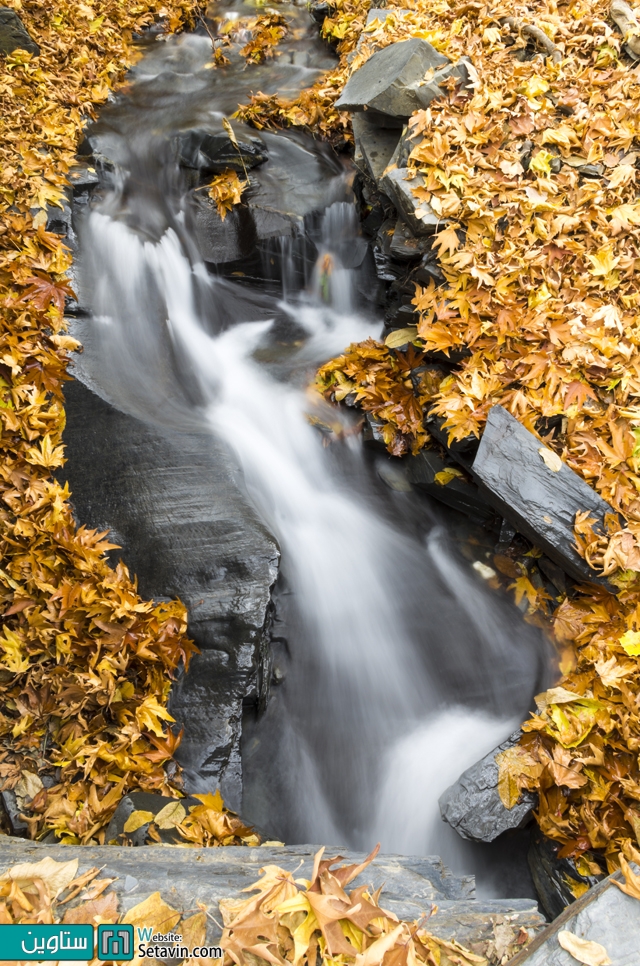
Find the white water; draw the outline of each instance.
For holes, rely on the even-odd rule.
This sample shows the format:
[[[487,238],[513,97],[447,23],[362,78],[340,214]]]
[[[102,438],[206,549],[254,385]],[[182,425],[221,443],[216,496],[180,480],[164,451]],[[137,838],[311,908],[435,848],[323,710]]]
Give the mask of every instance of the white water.
[[[305,293],[293,291],[290,271],[284,305],[208,275],[187,228],[180,198],[158,197],[155,182],[145,186],[143,157],[123,205],[124,172],[86,223],[81,245],[83,302],[92,308],[93,318],[78,330],[86,350],[77,365],[80,377],[116,406],[139,417],[189,431],[206,429],[227,441],[239,457],[250,498],[280,543],[287,598],[292,667],[256,730],[262,744],[262,769],[253,770],[247,798],[258,813],[245,815],[290,842],[324,842],[369,849],[380,840],[384,849],[419,854],[438,852],[456,868],[471,872],[467,847],[439,820],[438,797],[461,772],[506,737],[527,711],[542,663],[539,642],[452,552],[441,525],[427,533],[409,524],[422,513],[415,496],[377,490],[357,435],[328,446],[307,418],[310,413],[332,422],[349,419],[305,390],[316,366],[354,342],[380,332],[380,321],[358,315],[354,273],[342,261],[360,243],[354,207],[341,202],[328,207],[318,243],[318,260]],[[282,363],[270,367],[258,361],[278,316],[296,324],[304,335]],[[159,165],[148,163],[150,181]]]

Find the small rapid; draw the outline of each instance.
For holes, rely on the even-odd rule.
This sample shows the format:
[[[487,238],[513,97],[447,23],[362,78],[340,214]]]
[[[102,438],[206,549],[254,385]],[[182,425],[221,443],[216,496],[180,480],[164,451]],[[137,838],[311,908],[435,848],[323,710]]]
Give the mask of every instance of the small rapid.
[[[334,179],[323,212],[313,223],[315,259],[302,274],[292,268],[292,243],[280,247],[284,285],[279,296],[210,274],[198,248],[187,196],[170,153],[162,153],[157,133],[158,106],[145,119],[136,104],[152,102],[153,82],[159,75],[165,88],[176,44],[168,43],[162,71],[157,50],[150,68],[142,69],[130,95],[108,113],[110,136],[121,152],[100,200],[88,210],[80,236],[79,297],[91,313],[76,329],[85,347],[75,367],[79,377],[115,407],[158,425],[216,435],[233,449],[242,467],[246,489],[261,517],[279,541],[282,557],[279,603],[287,635],[287,673],[262,716],[248,727],[244,817],[289,842],[330,842],[368,850],[379,840],[385,850],[416,854],[439,853],[456,868],[469,868],[471,853],[439,819],[438,797],[461,772],[511,733],[526,714],[545,673],[545,651],[537,631],[523,623],[513,608],[490,592],[456,554],[443,521],[414,495],[385,489],[354,431],[353,413],[333,409],[309,389],[316,367],[355,341],[380,334],[381,322],[359,295],[353,252],[363,244],[347,171]],[[203,65],[180,58],[183,92],[190,76],[196,89]],[[339,424],[339,440],[327,446],[318,423]],[[134,118],[138,124],[135,140],[130,135]]]

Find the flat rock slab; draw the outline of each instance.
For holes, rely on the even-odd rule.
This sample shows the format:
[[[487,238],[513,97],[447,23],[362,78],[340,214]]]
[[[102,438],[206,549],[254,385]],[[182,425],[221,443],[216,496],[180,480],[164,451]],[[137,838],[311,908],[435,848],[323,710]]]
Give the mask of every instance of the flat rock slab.
[[[456,783],[448,788],[439,799],[440,810],[443,820],[454,828],[462,838],[479,842],[492,842],[503,832],[521,825],[537,802],[537,796],[526,791],[522,793],[521,800],[511,809],[505,808],[498,793],[498,766],[495,759],[497,754],[516,745],[521,733],[517,732],[462,774]]]
[[[443,459],[433,450],[423,450],[416,455],[407,457],[408,466],[407,475],[410,482],[440,502],[463,513],[479,524],[494,524],[496,516],[493,510],[480,495],[478,487],[466,478],[455,476],[442,485],[435,477],[449,468]]]
[[[8,54],[17,49],[25,50],[32,54],[37,55],[41,52],[38,44],[33,41],[21,20],[12,8],[0,8],[0,54]]]
[[[617,872],[593,888],[570,906],[531,942],[528,948],[509,961],[509,966],[576,966],[577,960],[559,944],[558,934],[565,929],[582,939],[598,943],[604,947],[613,966],[637,966],[640,962],[640,901],[626,895],[612,881],[624,881],[621,873]],[[636,875],[640,870],[637,866],[633,866]]]
[[[354,113],[351,120],[355,143],[354,163],[370,178],[376,182],[380,179],[392,156],[398,144],[399,134],[397,130],[386,128],[380,128],[376,122],[367,117],[367,113]]]
[[[472,472],[490,503],[521,533],[539,547],[566,572],[577,580],[607,585],[607,581],[597,575],[575,549],[574,523],[577,511],[589,511],[602,528],[605,514],[615,512],[588,484],[563,462],[556,472],[548,466],[541,454],[541,449],[554,456],[544,445],[502,406],[494,406],[490,411],[480,445],[472,467]]]
[[[16,862],[36,862],[46,855],[63,862],[78,857],[80,874],[93,866],[101,868],[101,877],[116,877],[111,889],[119,895],[121,911],[126,911],[157,890],[166,902],[181,912],[194,911],[197,902],[203,902],[219,921],[218,902],[224,898],[246,898],[242,891],[260,878],[259,869],[272,863],[294,873],[296,878],[310,878],[314,856],[320,846],[262,847],[258,848],[232,847],[201,849],[144,846],[139,848],[51,846],[0,836],[0,874]],[[453,875],[436,856],[422,858],[380,854],[350,888],[365,884],[375,889],[382,887],[381,906],[401,917],[414,920],[429,912],[434,902],[439,909],[429,921],[432,931],[443,938],[454,939],[466,944],[490,938],[495,923],[508,920],[517,931],[521,925],[535,934],[544,925],[534,901],[529,899],[480,901],[474,898],[475,889],[473,877]],[[361,862],[366,855],[333,846],[325,849],[325,857],[342,856],[347,863]],[[208,942],[213,942],[219,937],[219,929],[210,921]]]
[[[400,120],[409,118],[413,112],[427,106],[433,98],[441,93],[434,72],[450,64],[449,60],[426,41],[416,38],[412,38],[388,46],[374,53],[363,65],[352,74],[336,104],[337,109],[349,111],[360,111],[369,110]],[[433,80],[424,84],[425,76],[429,70],[434,71]]]
[[[115,409],[76,380],[65,385],[66,427],[64,434],[67,462],[59,476],[69,481],[74,509],[79,520],[88,526],[109,530],[122,549],[111,554],[122,559],[138,577],[141,594],[149,598],[180,597],[188,609],[188,631],[202,651],[172,690],[171,711],[186,728],[177,757],[185,768],[189,791],[213,790],[219,783],[226,802],[237,811],[241,805],[240,735],[243,700],[258,697],[267,653],[266,631],[270,610],[270,593],[278,571],[278,548],[240,488],[238,471],[226,446],[207,433],[163,432]]]

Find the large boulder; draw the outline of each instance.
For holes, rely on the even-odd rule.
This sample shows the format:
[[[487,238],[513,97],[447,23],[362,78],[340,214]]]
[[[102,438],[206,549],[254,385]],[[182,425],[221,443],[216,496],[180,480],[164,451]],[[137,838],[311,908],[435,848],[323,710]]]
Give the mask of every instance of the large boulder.
[[[363,173],[374,181],[378,181],[382,176],[391,159],[397,146],[399,135],[397,130],[381,127],[365,113],[354,113],[351,120],[355,143],[354,162]]]
[[[245,890],[261,877],[261,868],[276,864],[300,878],[310,878],[317,846],[307,845],[276,847],[164,848],[144,846],[139,848],[46,845],[0,836],[0,874],[18,862],[36,862],[47,856],[59,861],[78,859],[78,876],[92,867],[100,867],[102,878],[112,880],[106,889],[116,894],[120,911],[126,911],[157,891],[171,907],[188,916],[201,902],[208,910],[207,942],[214,943],[220,936],[218,903],[222,899],[247,897]],[[455,940],[484,952],[502,923],[509,922],[514,936],[520,931],[532,938],[545,925],[533,899],[493,900],[476,899],[473,877],[456,875],[446,868],[437,856],[415,857],[387,854],[377,856],[349,888],[365,885],[372,891],[381,888],[381,907],[408,921],[423,919],[438,905],[427,926],[434,934],[447,940]],[[366,856],[329,845],[324,858],[341,855],[346,863],[361,863]],[[84,900],[82,896],[69,902],[70,909]]]
[[[7,8],[0,8],[0,54],[8,54],[17,49],[21,49],[35,55],[40,54],[40,48],[30,36],[21,20],[13,9]]]
[[[123,548],[111,554],[117,560],[120,556],[138,578],[141,594],[151,599],[180,597],[188,608],[188,632],[202,650],[173,688],[170,708],[185,730],[177,756],[184,768],[189,791],[214,790],[218,784],[230,808],[240,810],[242,783],[240,749],[243,704],[265,700],[269,677],[268,635],[271,591],[278,571],[278,547],[243,493],[239,471],[226,447],[207,433],[164,432],[112,407],[76,380],[65,387],[67,423],[64,435],[67,463],[59,476],[69,481],[75,513],[82,524],[112,531],[112,540]]]
[[[588,891],[570,906],[545,929],[539,933],[524,950],[509,961],[509,966],[574,966],[578,963],[610,963],[614,966],[636,966],[640,961],[640,901],[622,892],[615,883],[623,883],[621,872],[616,872]],[[602,951],[592,947],[590,952],[580,948],[580,943],[592,943],[602,947]],[[640,869],[632,863],[631,870],[637,875]],[[576,952],[576,956],[572,955],[571,948]]]
[[[441,817],[457,831],[462,838],[478,842],[490,842],[509,829],[517,828],[525,822],[537,802],[537,795],[526,791],[522,792],[520,800],[511,810],[503,805],[498,792],[498,766],[495,759],[499,753],[517,744],[521,732],[517,732],[461,775],[457,782],[448,788],[439,799]]]
[[[534,435],[501,406],[494,406],[490,411],[480,445],[472,467],[472,472],[487,500],[521,533],[571,576],[577,580],[607,584],[606,580],[597,575],[575,549],[574,525],[577,511],[589,511],[604,532],[604,516],[615,512],[588,484],[565,464]]]
[[[424,108],[442,91],[437,82],[446,78],[441,75],[444,68],[451,68],[450,61],[426,41],[415,37],[388,46],[374,53],[360,68],[353,72],[336,104],[337,109],[349,111],[363,111],[368,110],[400,122],[409,118],[414,111]],[[431,80],[424,80],[431,71]]]

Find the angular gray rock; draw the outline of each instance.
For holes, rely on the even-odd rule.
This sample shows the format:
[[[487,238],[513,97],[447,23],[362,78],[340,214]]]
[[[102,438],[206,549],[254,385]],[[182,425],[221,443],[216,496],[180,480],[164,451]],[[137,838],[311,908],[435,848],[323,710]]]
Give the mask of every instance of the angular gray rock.
[[[448,788],[439,799],[441,817],[457,831],[462,838],[479,842],[490,842],[509,829],[517,828],[525,821],[537,802],[537,795],[527,792],[522,793],[520,801],[510,810],[503,805],[498,793],[498,766],[494,758],[498,753],[514,746],[520,738],[520,731],[516,733],[462,774],[456,783]]]
[[[442,92],[438,85],[440,69],[450,64],[449,60],[426,41],[416,38],[412,38],[388,46],[376,52],[357,70],[352,74],[336,104],[337,108],[348,111],[374,111],[389,118],[395,118],[399,122],[410,117],[413,112],[425,107]],[[433,74],[431,79],[425,82],[425,76],[431,70]]]
[[[418,238],[414,235],[408,225],[399,217],[395,226],[390,245],[390,252],[393,257],[402,261],[413,261],[421,257],[426,253],[431,251],[432,240],[425,236]]]
[[[374,181],[378,181],[389,163],[398,143],[398,134],[397,130],[381,127],[365,113],[354,113],[351,120],[355,143],[354,164]]]
[[[490,503],[521,533],[539,547],[568,574],[578,580],[607,585],[607,581],[591,569],[575,548],[574,524],[577,511],[588,511],[602,528],[605,514],[615,512],[591,487],[563,462],[557,470],[550,468],[542,457],[546,453],[551,462],[558,458],[504,408],[495,405],[490,411],[480,445],[472,467],[472,472]]]
[[[612,966],[637,966],[640,962],[640,901],[625,894],[613,882],[624,882],[620,872],[616,872],[586,893],[571,905],[545,929],[536,936],[526,949],[509,961],[509,966],[576,966],[577,960],[560,944],[559,934],[566,930],[581,939],[600,944],[606,951]],[[633,871],[638,875],[640,868],[632,864]]]
[[[30,36],[21,20],[14,10],[10,8],[0,8],[0,54],[8,54],[17,49],[21,49],[35,55],[41,53],[38,45]]]
[[[76,380],[65,387],[67,423],[64,438],[68,462],[59,475],[69,481],[77,519],[88,526],[112,530],[113,541],[123,548],[111,557],[123,560],[138,577],[141,595],[151,598],[181,598],[189,610],[189,632],[203,652],[194,657],[189,671],[173,687],[170,710],[186,731],[177,756],[184,767],[189,791],[214,790],[219,783],[227,805],[238,811],[241,805],[241,768],[240,749],[242,702],[264,700],[269,677],[267,635],[270,613],[270,594],[278,571],[278,548],[242,492],[240,476],[226,447],[207,434],[160,431],[110,406]]]
[[[432,234],[445,223],[433,210],[429,203],[416,197],[412,189],[425,186],[425,181],[422,175],[416,174],[407,168],[400,168],[389,166],[379,181],[379,187],[389,198],[395,206],[400,216],[407,224],[413,233],[419,237]]]
[[[310,845],[250,848],[233,846],[207,849],[99,847],[51,846],[0,836],[0,874],[16,862],[35,862],[48,855],[58,861],[79,860],[78,875],[95,865],[101,868],[101,877],[116,878],[109,890],[118,893],[121,910],[126,911],[155,891],[160,891],[163,899],[179,911],[193,910],[199,901],[210,909],[207,941],[213,943],[221,935],[215,921],[220,921],[218,902],[224,898],[246,898],[242,891],[258,879],[263,865],[276,864],[295,873],[296,878],[310,877],[314,855],[319,847]],[[456,940],[467,945],[490,938],[493,924],[508,919],[517,932],[521,926],[534,936],[545,925],[534,901],[529,899],[499,900],[476,900],[473,877],[456,875],[450,872],[436,855],[423,858],[380,854],[350,888],[365,884],[375,889],[382,887],[381,905],[399,917],[411,920],[420,919],[437,902],[438,910],[429,920],[429,928],[439,937]],[[341,856],[349,863],[362,862],[364,855],[337,847],[327,847],[324,857]]]

